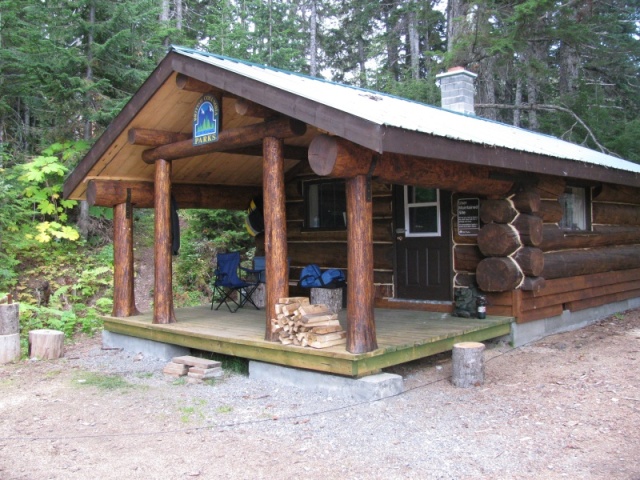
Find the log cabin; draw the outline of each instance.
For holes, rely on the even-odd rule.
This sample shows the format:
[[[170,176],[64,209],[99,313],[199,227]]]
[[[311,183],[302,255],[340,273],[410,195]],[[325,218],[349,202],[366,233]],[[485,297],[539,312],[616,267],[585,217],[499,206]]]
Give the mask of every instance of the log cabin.
[[[170,208],[172,195],[180,208],[246,209],[253,198],[263,197],[265,233],[256,237],[256,249],[266,257],[266,290],[262,332],[267,349],[279,340],[268,326],[280,298],[300,293],[296,283],[302,268],[311,262],[346,273],[346,345],[331,355],[361,362],[351,370],[327,370],[356,376],[437,351],[419,349],[416,339],[407,342],[411,354],[398,356],[396,347],[385,350],[393,359],[373,363],[371,357],[382,350],[376,328],[378,319],[391,318],[390,331],[404,329],[400,316],[412,311],[415,318],[434,312],[444,324],[455,324],[456,293],[468,289],[487,298],[487,318],[508,319],[472,336],[457,332],[438,348],[449,349],[455,339],[482,340],[509,333],[515,344],[576,327],[611,313],[640,306],[640,165],[541,134],[480,118],[473,115],[473,73],[459,68],[439,75],[443,98],[443,108],[186,48],[174,46],[65,181],[64,197],[114,209],[114,308],[105,329],[217,351],[220,338],[202,344],[202,335],[192,332],[179,338],[168,336],[169,326],[184,321],[173,307]],[[127,320],[139,317],[134,297],[132,208],[155,208],[154,308],[143,328],[123,327]],[[280,352],[266,361],[322,370],[325,364],[291,360]],[[246,348],[221,351],[252,357]]]

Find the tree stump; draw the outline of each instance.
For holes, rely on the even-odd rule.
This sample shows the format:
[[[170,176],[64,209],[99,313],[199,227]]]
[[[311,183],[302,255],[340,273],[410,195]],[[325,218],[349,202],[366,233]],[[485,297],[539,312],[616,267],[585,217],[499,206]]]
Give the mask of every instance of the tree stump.
[[[58,359],[63,355],[64,333],[59,331],[46,329],[39,330],[33,330],[29,332],[29,358],[46,359]]]
[[[13,303],[11,304],[0,304],[0,335],[10,335],[19,333],[19,303]]]
[[[19,333],[14,333],[16,334],[0,335],[0,364],[5,364],[19,359],[21,354],[20,345],[20,337]]]
[[[485,348],[484,344],[477,342],[463,342],[454,344],[452,354],[453,371],[452,376],[452,384],[457,387],[465,388],[482,385],[484,382],[484,360],[483,353]]]
[[[252,295],[251,298],[255,304],[259,308],[265,308],[266,304],[266,283],[260,283]]]
[[[343,288],[337,288],[331,289],[329,288],[310,288],[310,300],[311,304],[326,304],[333,314],[342,310],[343,300]]]

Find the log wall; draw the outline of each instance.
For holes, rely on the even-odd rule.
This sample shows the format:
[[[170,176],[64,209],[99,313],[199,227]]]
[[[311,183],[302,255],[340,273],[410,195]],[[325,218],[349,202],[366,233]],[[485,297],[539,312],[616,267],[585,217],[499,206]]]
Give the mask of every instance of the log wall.
[[[307,264],[316,263],[323,269],[336,268],[343,270],[348,282],[347,259],[347,230],[312,230],[304,228],[304,205],[303,182],[321,179],[309,170],[305,170],[288,181],[286,188],[286,205],[288,253],[290,261],[290,272],[291,294],[308,293],[306,289],[297,290],[296,285],[300,277],[300,272]],[[374,181],[372,183],[373,235],[373,246],[375,298],[393,297],[393,289],[392,186]]]
[[[488,294],[488,314],[515,316],[520,323],[561,315],[564,310],[577,311],[640,296],[640,189],[606,184],[592,189],[591,216],[592,230],[585,232],[564,231],[558,227],[562,209],[558,200],[564,189],[563,179],[556,179],[552,181],[547,180],[539,191],[541,199],[538,215],[543,220],[542,239],[538,247],[543,253],[543,267],[539,277],[544,279],[544,287],[527,290],[523,288],[514,291]]]

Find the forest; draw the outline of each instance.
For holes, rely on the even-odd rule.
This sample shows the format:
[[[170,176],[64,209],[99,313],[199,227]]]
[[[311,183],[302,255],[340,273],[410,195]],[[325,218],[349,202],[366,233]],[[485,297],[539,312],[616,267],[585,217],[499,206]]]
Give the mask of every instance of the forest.
[[[640,163],[640,2],[636,0],[387,0],[378,2],[362,0],[126,0],[115,2],[107,0],[0,0],[0,298],[9,293],[20,303],[23,331],[39,327],[57,328],[70,335],[79,330],[89,333],[100,327],[100,315],[111,312],[112,256],[110,211],[62,199],[62,181],[152,71],[172,43],[438,105],[440,100],[435,76],[453,66],[463,66],[476,73],[476,115],[554,136]],[[219,211],[194,211],[182,216],[188,227],[182,236],[182,249],[175,266],[176,306],[202,302],[210,293],[211,258],[219,248],[249,248],[251,241],[243,226],[244,214]],[[140,249],[154,225],[149,212],[135,212]]]

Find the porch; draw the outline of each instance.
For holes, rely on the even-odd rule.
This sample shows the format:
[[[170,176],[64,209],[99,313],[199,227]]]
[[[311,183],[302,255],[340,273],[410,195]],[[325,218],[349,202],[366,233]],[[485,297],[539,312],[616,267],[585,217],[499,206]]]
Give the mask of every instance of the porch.
[[[512,317],[489,316],[483,320],[458,318],[445,313],[388,309],[375,309],[375,317],[378,348],[371,352],[359,354],[348,353],[344,345],[322,349],[285,345],[264,340],[265,322],[265,311],[245,307],[232,314],[226,310],[212,311],[209,305],[176,310],[177,323],[167,324],[152,324],[153,314],[148,313],[130,317],[104,317],[104,327],[107,331],[155,341],[276,364],[354,377],[358,377],[374,373],[384,368],[451,350],[454,344],[463,341],[481,341],[510,334]],[[340,323],[346,328],[346,310],[340,313]]]

